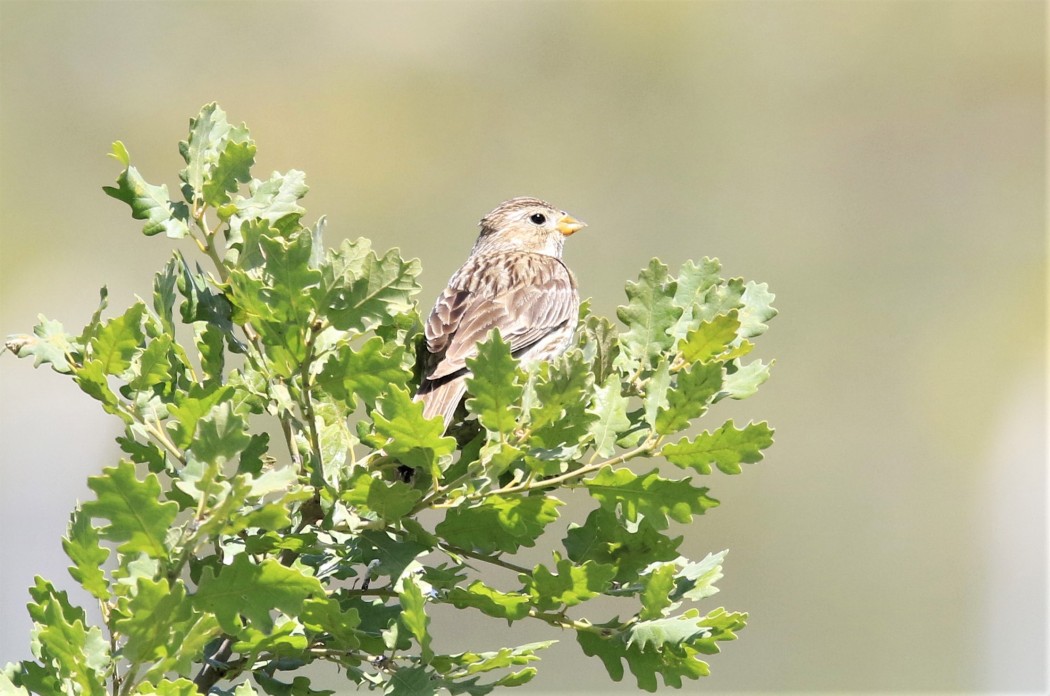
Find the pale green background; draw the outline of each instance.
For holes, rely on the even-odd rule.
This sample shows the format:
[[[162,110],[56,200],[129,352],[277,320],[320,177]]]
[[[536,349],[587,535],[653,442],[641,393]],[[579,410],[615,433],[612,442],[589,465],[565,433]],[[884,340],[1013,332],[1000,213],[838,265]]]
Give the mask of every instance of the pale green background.
[[[103,283],[118,308],[149,291],[151,274],[170,254],[169,239],[141,237],[125,206],[101,194],[120,168],[104,155],[119,137],[146,178],[174,185],[187,121],[205,101],[218,100],[234,121],[247,121],[259,146],[258,174],[298,167],[308,172],[310,220],[328,214],[330,241],[361,234],[423,260],[426,305],[466,254],[480,216],[502,199],[524,193],[548,198],[592,225],[568,244],[567,258],[598,312],[612,315],[626,281],[655,254],[675,266],[688,258],[717,255],[730,273],[770,282],[781,311],[758,354],[778,361],[772,379],[754,399],[712,411],[715,418],[770,420],[778,438],[767,459],[736,478],[712,477],[713,494],[724,504],[686,531],[693,556],[729,547],[723,591],[708,603],[752,611],[750,626],[712,662],[713,675],[688,691],[1042,691],[1046,686],[1046,6],[1039,2],[404,3],[22,3],[0,2],[0,334],[27,331],[40,311],[78,330],[91,314]],[[116,425],[68,380],[5,356],[0,357],[0,662],[28,655],[27,587],[38,573],[71,585],[58,541],[73,501],[86,498],[85,478],[117,460]],[[524,693],[610,690],[599,661],[584,658],[568,634]],[[486,648],[507,635],[497,622],[465,623],[466,615],[446,627],[436,646]],[[510,640],[540,639],[543,627],[514,628]]]

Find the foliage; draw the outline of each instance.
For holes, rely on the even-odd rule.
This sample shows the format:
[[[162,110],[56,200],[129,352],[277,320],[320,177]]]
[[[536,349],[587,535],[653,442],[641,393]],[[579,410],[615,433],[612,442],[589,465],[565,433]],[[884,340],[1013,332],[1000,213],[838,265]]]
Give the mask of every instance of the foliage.
[[[154,278],[152,297],[108,319],[105,288],[96,314],[77,335],[43,316],[32,335],[11,336],[6,348],[66,375],[123,424],[120,462],[88,480],[95,497],[73,512],[64,545],[73,579],[100,603],[103,623],[97,627],[54,583],[40,578],[30,590],[34,659],[7,666],[0,677],[4,693],[81,694],[320,694],[297,669],[316,662],[335,663],[350,681],[392,694],[480,694],[531,680],[542,644],[445,654],[429,616],[438,604],[465,612],[464,620],[537,621],[574,632],[583,652],[600,658],[615,681],[629,668],[642,689],[655,690],[658,677],[672,687],[707,673],[706,656],[742,628],[747,615],[694,606],[715,592],[725,551],[692,563],[677,552],[683,538],[669,532],[719,504],[692,478],[758,461],[773,438],[765,422],[680,436],[719,399],[748,397],[768,376],[769,364],[743,361],[775,312],[765,285],[720,278],[718,261],[687,262],[675,276],[655,258],[628,287],[622,329],[582,308],[578,343],[566,355],[527,374],[495,335],[471,362],[470,397],[449,434],[412,399],[421,331],[415,296],[420,265],[393,250],[377,254],[365,238],[323,248],[324,219],[304,224],[304,175],[296,170],[257,181],[251,174],[256,147],[248,132],[211,103],[192,122],[182,153],[181,202],[142,178],[119,141],[112,152],[124,169],[106,193],[128,204],[145,234],[189,239],[212,267],[209,272],[177,250]],[[570,488],[594,500],[587,519],[553,540]],[[625,466],[632,460],[655,457],[686,470],[686,478],[668,478],[652,465],[639,474]],[[622,605],[620,616],[599,621],[582,617],[588,603],[603,596]],[[518,555],[534,546],[553,550],[549,561],[524,566]]]

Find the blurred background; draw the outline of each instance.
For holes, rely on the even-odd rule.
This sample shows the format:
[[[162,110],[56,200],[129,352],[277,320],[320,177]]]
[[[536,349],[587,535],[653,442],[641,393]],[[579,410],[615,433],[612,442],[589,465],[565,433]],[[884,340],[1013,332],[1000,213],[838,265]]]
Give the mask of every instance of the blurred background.
[[[755,354],[777,361],[772,378],[753,399],[713,409],[707,428],[726,418],[768,420],[777,428],[777,445],[739,477],[714,476],[709,484],[722,505],[684,531],[691,557],[729,547],[722,592],[706,604],[752,612],[748,628],[710,660],[713,675],[686,690],[774,692],[1045,691],[1047,684],[1046,4],[1039,2],[319,3],[69,2],[0,2],[0,335],[30,331],[39,311],[78,332],[97,305],[97,288],[108,284],[114,310],[150,292],[152,273],[169,257],[172,240],[142,237],[124,205],[101,193],[120,169],[105,153],[120,138],[147,180],[177,188],[178,143],[201,104],[217,99],[234,122],[246,121],[259,147],[256,175],[296,168],[308,172],[307,222],[328,215],[328,243],[361,235],[423,261],[424,311],[472,246],[478,218],[503,199],[525,194],[543,197],[591,224],[567,245],[566,258],[597,313],[613,315],[627,281],[654,255],[677,268],[685,259],[718,256],[727,273],[770,283],[781,312]],[[4,354],[0,372],[0,663],[29,656],[28,587],[37,573],[72,588],[59,542],[74,501],[87,499],[86,477],[117,461],[117,424],[67,379]],[[538,679],[518,693],[632,691],[633,680],[617,685],[568,636],[544,657]],[[501,627],[459,621],[456,639],[473,648],[493,648]],[[516,626],[513,641],[548,637],[544,630]]]

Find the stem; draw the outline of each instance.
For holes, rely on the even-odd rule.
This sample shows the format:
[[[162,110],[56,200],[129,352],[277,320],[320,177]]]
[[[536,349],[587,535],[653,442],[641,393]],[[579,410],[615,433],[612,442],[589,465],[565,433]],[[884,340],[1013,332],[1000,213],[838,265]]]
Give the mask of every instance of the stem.
[[[233,638],[227,635],[219,645],[214,653],[205,659],[205,663],[193,681],[199,693],[207,694],[216,683],[231,672],[230,665],[226,664],[232,654]],[[221,668],[216,663],[222,664]]]
[[[493,495],[504,495],[544,489],[557,486],[577,478],[596,472],[604,467],[623,463],[642,455],[649,454],[659,446],[663,439],[663,435],[654,437],[650,435],[642,444],[633,449],[611,458],[598,462],[589,464],[557,476],[538,480],[534,480],[529,477],[517,484],[483,493],[468,494],[462,497],[467,500],[477,500]]]
[[[314,461],[311,470],[311,484],[316,489],[320,489],[325,486],[323,461],[320,446],[320,438],[317,429],[315,412],[313,407],[310,368],[314,355],[316,340],[320,332],[309,328],[305,347],[306,355],[300,367],[301,393],[301,400],[300,407],[307,425]],[[313,321],[308,322],[312,328]]]
[[[135,680],[139,668],[139,664],[133,664],[123,678],[123,682],[117,696],[127,696],[131,691],[131,687],[135,685]]]
[[[601,629],[586,621],[573,620],[569,618],[562,613],[556,613],[542,612],[532,607],[528,614],[529,617],[537,619],[556,627],[571,629],[578,632],[601,633]]]
[[[516,564],[506,561],[494,556],[488,556],[480,554],[455,546],[447,544],[441,544],[440,548],[451,554],[467,557],[482,561],[510,570],[523,574],[531,574],[532,570]]]

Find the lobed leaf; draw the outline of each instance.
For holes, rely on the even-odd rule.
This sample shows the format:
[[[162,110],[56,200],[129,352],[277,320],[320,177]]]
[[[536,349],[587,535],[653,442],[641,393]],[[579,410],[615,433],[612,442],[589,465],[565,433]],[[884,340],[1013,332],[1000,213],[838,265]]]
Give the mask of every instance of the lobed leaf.
[[[71,514],[67,535],[62,541],[63,549],[74,565],[69,568],[70,575],[86,590],[97,599],[104,601],[110,598],[109,585],[105,578],[102,567],[109,555],[109,549],[101,546],[98,532],[92,525],[89,517],[78,508]]]
[[[73,369],[67,356],[82,349],[76,343],[74,337],[64,331],[61,323],[48,319],[42,315],[38,315],[39,323],[34,327],[33,335],[10,335],[5,341],[4,348],[11,351],[19,358],[34,357],[34,367],[38,367],[42,364],[50,364],[55,371],[61,373],[69,373]]]
[[[684,537],[670,538],[660,533],[648,518],[631,523],[625,523],[610,509],[599,507],[589,514],[583,525],[571,524],[563,542],[568,558],[577,563],[582,563],[589,560],[616,568],[614,580],[620,584],[635,581],[641,570],[652,563],[672,560],[678,557],[678,549]]]
[[[219,208],[219,217],[228,222],[229,232],[228,245],[236,246],[243,242],[242,230],[245,224],[250,224],[254,221],[262,221],[268,229],[273,229],[282,235],[290,233],[296,229],[302,216],[307,211],[297,203],[307,194],[308,187],[305,183],[305,174],[297,170],[291,170],[283,174],[274,171],[268,180],[264,181],[253,179],[248,184],[248,197],[236,196],[232,202]]]
[[[383,519],[391,521],[398,521],[410,512],[423,496],[421,491],[399,481],[387,482],[375,477],[371,472],[360,470],[343,486],[343,491],[340,496],[341,500],[364,511],[371,511]]]
[[[370,409],[375,409],[378,398],[387,392],[392,385],[406,390],[411,374],[403,367],[404,347],[390,345],[380,337],[374,336],[355,350],[345,343],[338,346],[335,351],[325,362],[322,370],[317,377],[318,386],[353,409],[358,398]]]
[[[660,453],[677,466],[693,468],[700,474],[710,474],[712,463],[726,474],[737,474],[741,472],[740,463],[754,463],[763,459],[762,450],[772,445],[774,431],[765,422],[748,424],[744,429],[737,429],[731,419],[712,433],[706,431],[691,440],[684,438],[676,443],[665,445]]]
[[[453,545],[488,553],[499,551],[515,553],[522,547],[533,547],[546,526],[558,518],[557,508],[563,504],[559,499],[547,496],[507,496],[491,495],[474,505],[462,505],[448,509],[444,520],[437,525],[434,532]]]
[[[741,324],[740,335],[745,338],[752,338],[765,332],[768,328],[766,322],[776,316],[778,312],[771,304],[775,297],[773,293],[769,292],[767,284],[750,281],[744,285],[744,290],[741,297],[742,307],[740,311],[740,318]]]
[[[690,422],[703,414],[709,404],[722,387],[722,366],[718,362],[707,364],[699,363],[679,372],[674,387],[667,392],[667,407],[659,409],[654,427],[658,433],[665,435],[680,431],[689,426]]]
[[[597,415],[587,409],[587,396],[592,392],[594,377],[581,352],[572,350],[560,359],[546,363],[540,368],[539,377],[533,388],[537,404],[529,410],[529,427],[531,431],[531,442],[546,448],[562,446],[573,447],[585,439],[592,423],[598,419]]]
[[[698,305],[704,304],[709,289],[724,282],[719,275],[722,266],[718,260],[705,257],[698,263],[692,260],[687,260],[680,269],[674,293],[673,304],[682,309],[682,313],[671,332],[676,339],[683,338],[700,323]]]
[[[295,569],[286,567],[269,557],[256,564],[245,554],[234,557],[233,563],[216,571],[205,567],[193,600],[194,607],[214,614],[223,630],[229,633],[238,633],[243,625],[241,615],[262,631],[267,632],[274,626],[271,611],[275,609],[296,617],[301,610],[304,602],[310,597],[323,596],[324,590],[319,581]]]
[[[561,559],[555,554],[557,572],[553,573],[543,565],[537,565],[529,576],[524,574],[519,576],[524,585],[524,591],[530,595],[533,605],[542,610],[548,610],[574,606],[604,593],[609,589],[616,572],[616,568],[590,561],[578,565],[567,559]]]
[[[478,344],[476,356],[465,360],[471,376],[466,379],[470,396],[466,401],[467,410],[477,415],[479,421],[487,430],[505,436],[510,434],[517,428],[521,413],[520,403],[523,391],[524,372],[519,367],[518,360],[511,356],[510,347],[500,336],[498,330],[494,330],[486,339]]]
[[[157,475],[150,473],[141,482],[136,476],[135,465],[124,460],[118,466],[104,469],[101,475],[88,478],[88,486],[96,493],[97,499],[83,504],[80,512],[85,516],[107,520],[109,524],[99,530],[102,538],[123,542],[117,549],[120,554],[142,553],[154,559],[167,560],[168,550],[165,540],[167,533],[178,511],[178,506],[172,502],[160,502],[162,490]]]
[[[117,179],[116,186],[106,186],[102,188],[106,194],[129,205],[134,219],[147,221],[143,228],[143,233],[149,237],[164,232],[169,238],[180,238],[186,236],[189,230],[188,225],[189,213],[185,204],[171,202],[166,185],[154,186],[145,181],[136,168],[129,165],[130,159],[126,149],[122,143],[118,141],[113,144],[113,156],[126,166]]]
[[[444,425],[441,418],[423,419],[423,404],[412,400],[407,391],[393,386],[377,402],[376,408],[371,413],[376,435],[369,439],[370,444],[385,451],[404,465],[427,472],[436,478],[439,473],[439,463],[455,451],[456,443],[454,439],[444,436]]]
[[[678,281],[670,276],[666,265],[654,258],[640,274],[637,282],[628,282],[626,288],[628,304],[617,308],[617,316],[629,329],[620,336],[620,346],[632,359],[645,367],[650,365],[673,344],[675,337],[671,331],[683,314],[683,307],[675,305],[674,296]]]
[[[507,620],[509,624],[528,615],[531,602],[530,596],[526,594],[501,592],[490,587],[479,581],[475,581],[466,588],[456,587],[451,588],[446,597],[447,601],[458,609],[470,607],[478,609],[486,615]]]
[[[29,590],[34,601],[27,607],[36,625],[34,651],[43,664],[51,671],[50,675],[30,673],[30,688],[35,683],[41,684],[64,682],[70,685],[66,693],[77,693],[92,696],[106,696],[105,673],[109,667],[111,658],[108,644],[98,627],[87,628],[83,610],[70,604],[66,593],[57,591],[51,583],[37,576],[35,586]]]
[[[594,398],[590,411],[596,417],[590,425],[589,430],[594,440],[595,451],[600,456],[609,457],[615,452],[615,444],[620,435],[630,427],[631,423],[626,414],[627,400],[621,393],[621,382],[617,376],[611,374],[605,384],[594,390]]]
[[[769,379],[772,363],[764,363],[759,359],[742,366],[738,366],[736,370],[726,374],[721,396],[724,395],[734,399],[744,399],[756,393],[760,385]]]
[[[697,328],[692,330],[679,342],[678,349],[686,363],[707,362],[715,358],[724,352],[736,338],[741,325],[737,310],[731,310],[729,313],[717,316],[707,321],[702,322]]]
[[[627,520],[634,522],[643,517],[648,520],[658,529],[666,529],[668,518],[681,523],[689,523],[694,515],[702,515],[706,510],[718,505],[718,501],[707,496],[708,488],[694,488],[689,479],[671,480],[662,478],[656,469],[642,476],[637,476],[627,468],[615,469],[606,465],[593,477],[583,481],[589,493],[606,509],[612,511],[620,509]]]
[[[401,610],[399,617],[400,622],[412,635],[420,645],[422,664],[428,664],[434,656],[430,646],[431,640],[428,628],[430,620],[425,611],[425,598],[420,588],[410,576],[403,579],[402,589],[399,595]]]
[[[405,262],[396,248],[379,257],[374,253],[368,240],[359,239],[352,242],[344,241],[339,250],[331,253],[325,268],[324,303],[322,310],[334,327],[340,330],[352,330],[360,332],[373,329],[391,317],[406,313],[414,309],[410,299],[421,289],[416,279],[420,271],[419,261],[415,259]]]

